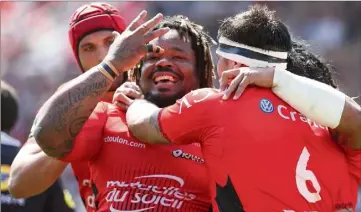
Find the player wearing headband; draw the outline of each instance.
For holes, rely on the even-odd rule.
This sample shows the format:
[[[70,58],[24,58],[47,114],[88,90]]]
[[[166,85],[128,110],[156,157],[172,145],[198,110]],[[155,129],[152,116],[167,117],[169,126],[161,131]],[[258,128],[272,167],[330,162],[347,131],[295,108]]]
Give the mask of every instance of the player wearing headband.
[[[70,162],[82,160],[89,161],[92,188],[96,197],[95,205],[98,211],[165,211],[208,211],[211,207],[208,190],[208,180],[199,145],[172,145],[161,147],[146,145],[134,138],[126,125],[125,112],[115,105],[104,102],[97,103],[97,99],[101,97],[117,75],[135,66],[142,59],[142,64],[147,73],[142,72],[143,80],[147,85],[141,86],[146,96],[151,96],[162,100],[156,102],[161,104],[165,101],[174,100],[179,96],[199,87],[206,86],[209,81],[207,77],[212,76],[213,66],[210,54],[210,48],[203,35],[202,29],[185,18],[179,17],[164,20],[159,24],[162,18],[160,14],[143,24],[146,14],[144,10],[128,27],[121,35],[116,35],[116,38],[103,62],[67,84],[47,101],[38,114],[33,129],[33,133],[42,149],[49,155],[64,161]],[[198,78],[196,64],[207,68]],[[165,78],[169,79],[169,75],[176,77],[176,81],[166,82]],[[62,121],[62,128],[57,124]],[[49,137],[57,138],[50,141]],[[64,121],[58,117],[65,117]]]
[[[144,100],[136,100],[127,110],[127,121],[132,132],[138,139],[152,143],[188,144],[190,140],[200,142],[211,180],[211,193],[214,211],[342,211],[352,210],[355,206],[357,187],[360,182],[360,145],[360,107],[343,94],[329,86],[304,77],[296,77],[283,69],[288,61],[289,70],[322,81],[332,84],[328,69],[315,58],[303,62],[301,58],[309,54],[293,54],[295,50],[288,31],[284,24],[273,16],[275,15],[264,7],[254,6],[248,11],[226,19],[219,29],[218,72],[233,68],[247,69],[249,73],[268,74],[277,67],[274,76],[257,82],[273,89],[255,88],[246,89],[239,101],[222,101],[223,94],[214,89],[199,89],[188,94],[173,105],[162,109]],[[337,141],[345,142],[346,148],[335,143],[328,128],[345,138]],[[289,103],[303,113],[299,112],[285,102]],[[287,101],[282,101],[276,94]],[[244,66],[259,68],[245,68]]]
[[[125,23],[118,10],[111,5],[106,3],[90,3],[82,6],[75,11],[71,18],[69,26],[69,40],[76,60],[81,72],[86,72],[92,67],[100,63],[104,58],[114,38],[112,32],[115,30],[120,33],[124,31],[125,27]],[[34,137],[30,137],[23,148],[20,151],[12,165],[9,183],[10,190],[13,195],[18,198],[32,196],[37,194],[48,188],[61,174],[67,164],[46,155],[36,143]],[[78,161],[70,163],[78,182],[81,197],[88,211],[94,210],[94,196],[91,187],[89,170],[87,161]],[[106,94],[101,101],[111,102],[114,90],[127,79],[127,74],[125,74],[116,78]],[[65,86],[63,84],[58,90]]]

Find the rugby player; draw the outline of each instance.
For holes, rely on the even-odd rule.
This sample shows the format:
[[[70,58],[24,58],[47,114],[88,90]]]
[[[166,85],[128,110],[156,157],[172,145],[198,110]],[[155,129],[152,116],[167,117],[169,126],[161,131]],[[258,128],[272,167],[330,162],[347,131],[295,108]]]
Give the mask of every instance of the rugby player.
[[[287,70],[287,58],[297,60],[287,53],[292,52],[292,42],[286,26],[264,7],[254,6],[248,11],[226,19],[219,29],[218,69],[220,73],[227,69],[234,68],[246,69],[237,78],[231,89],[241,82],[238,95],[242,93],[242,88],[249,83],[272,89],[258,88],[254,87],[246,89],[238,101],[222,101],[223,93],[213,89],[201,89],[191,92],[171,106],[161,109],[145,100],[135,100],[128,109],[126,118],[133,135],[142,141],[155,144],[162,143],[185,144],[196,141],[201,143],[204,158],[211,177],[211,193],[214,211],[345,211],[354,209],[357,196],[357,188],[360,183],[361,157],[361,108],[346,95],[325,84],[311,79],[322,79],[327,82],[328,69],[318,70],[319,75],[309,72],[326,67],[318,64],[308,71],[301,71],[297,68],[308,68],[308,61],[298,60],[301,66]],[[255,67],[262,67],[261,69],[247,68],[242,66]],[[293,75],[290,71],[296,72],[302,76]]]
[[[111,5],[106,3],[93,3],[86,4],[78,8],[72,15],[69,27],[69,40],[76,60],[82,72],[85,72],[102,61],[107,53],[110,45],[113,41],[113,37],[112,33],[114,29],[120,33],[125,30],[125,23],[118,10]],[[29,137],[27,142],[17,155],[11,168],[9,183],[9,189],[13,196],[18,198],[32,196],[40,193],[52,185],[61,174],[68,163],[63,162],[52,157],[46,155],[35,141],[34,137]],[[78,182],[80,194],[83,201],[88,210],[94,207],[94,198],[90,182],[90,175],[86,161],[71,162],[71,165]],[[111,102],[114,91],[123,82],[127,80],[127,73],[116,78],[109,91],[101,100]]]
[[[65,200],[64,195],[60,181],[57,181],[50,186],[43,192],[38,195],[27,198],[16,198],[9,193],[9,188],[8,184],[10,168],[17,153],[19,152],[21,143],[16,139],[10,136],[9,134],[15,125],[19,114],[19,104],[17,95],[15,89],[4,81],[1,81],[1,210],[4,212],[19,212],[26,211],[49,212],[72,212],[73,210],[69,204]]]
[[[145,145],[133,137],[126,125],[125,114],[119,107],[105,102],[97,103],[116,75],[133,67],[142,59],[139,65],[144,77],[138,81],[146,98],[160,105],[165,103],[172,104],[180,97],[193,89],[212,85],[212,74],[214,70],[212,62],[208,40],[201,27],[181,16],[166,18],[161,23],[162,15],[158,15],[146,23],[142,23],[146,15],[145,10],[135,19],[121,35],[116,34],[116,38],[103,62],[86,73],[70,82],[47,101],[39,112],[33,128],[34,135],[38,143],[47,154],[65,161],[75,161],[84,160],[89,162],[93,190],[96,196],[96,207],[98,211],[123,211],[127,210],[140,211],[209,211],[211,207],[208,189],[208,180],[199,145],[194,144],[186,145],[155,146]],[[62,122],[62,127],[57,131],[58,122]],[[149,30],[158,24],[155,30]],[[152,39],[152,44],[146,44]]]

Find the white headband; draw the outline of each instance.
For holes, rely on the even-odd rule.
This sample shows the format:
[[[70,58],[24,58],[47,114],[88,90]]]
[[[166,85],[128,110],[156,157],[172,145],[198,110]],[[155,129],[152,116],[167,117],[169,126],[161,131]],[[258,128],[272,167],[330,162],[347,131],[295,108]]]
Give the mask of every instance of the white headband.
[[[219,55],[227,59],[238,62],[242,63],[250,67],[277,67],[286,69],[287,67],[287,63],[270,63],[266,61],[261,60],[253,59],[236,54],[225,52],[217,48],[216,53]],[[223,44],[231,46],[245,49],[259,53],[270,56],[282,59],[287,59],[288,53],[286,52],[280,52],[264,50],[262,49],[249,46],[232,41],[224,37],[220,37],[219,42],[221,44]]]
[[[270,63],[266,61],[248,58],[237,54],[227,53],[217,49],[216,52],[219,55],[227,59],[241,63],[246,65],[250,67],[260,67],[258,68],[265,67],[278,67],[286,69],[287,67],[287,63]]]
[[[286,52],[281,52],[266,50],[254,47],[239,43],[236,42],[228,39],[222,36],[221,38],[220,36],[219,43],[220,43],[235,47],[237,47],[247,49],[256,52],[266,55],[282,59],[287,59],[288,53]]]

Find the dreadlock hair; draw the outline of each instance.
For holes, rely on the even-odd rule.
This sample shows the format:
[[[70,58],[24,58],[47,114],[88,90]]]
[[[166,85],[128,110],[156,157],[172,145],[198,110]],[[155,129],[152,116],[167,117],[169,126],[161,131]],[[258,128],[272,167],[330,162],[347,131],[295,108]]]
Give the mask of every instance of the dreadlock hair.
[[[292,48],[290,52],[289,50],[287,61],[287,70],[297,75],[305,77],[324,83],[333,87],[334,88],[338,88],[332,76],[332,72],[336,71],[332,65],[328,64],[319,57],[308,50],[308,46],[305,41],[298,40],[294,40],[292,43]]]
[[[270,11],[267,7],[256,4],[252,6],[245,12],[237,14],[233,16],[227,18],[222,22],[218,32],[218,38],[221,36],[236,42],[266,50],[279,51],[285,52],[291,50],[291,37],[287,28],[281,21],[277,19],[274,15],[275,11]]]
[[[215,71],[211,54],[210,48],[211,44],[215,44],[215,42],[203,29],[203,27],[191,21],[186,17],[181,15],[174,16],[168,16],[163,19],[152,31],[166,27],[177,30],[180,35],[180,39],[188,38],[190,35],[192,49],[195,53],[196,59],[196,73],[200,83],[199,88],[209,87],[213,87],[213,80],[215,75]],[[135,78],[136,83],[139,84],[141,73],[141,69],[143,64],[142,59],[139,64],[132,70],[132,75],[133,79]]]

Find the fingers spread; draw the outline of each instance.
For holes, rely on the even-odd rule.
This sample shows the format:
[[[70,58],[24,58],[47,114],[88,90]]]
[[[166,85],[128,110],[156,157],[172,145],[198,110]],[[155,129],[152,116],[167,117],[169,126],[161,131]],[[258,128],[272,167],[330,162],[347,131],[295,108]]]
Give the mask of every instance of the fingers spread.
[[[149,32],[144,36],[144,41],[147,43],[152,40],[165,34],[168,32],[169,32],[170,28],[166,27],[166,28],[157,29],[157,30]]]
[[[147,14],[147,11],[143,10],[139,15],[138,13],[138,16],[129,24],[128,29],[133,31],[134,30],[138,28],[143,22]]]
[[[152,28],[158,24],[163,18],[163,15],[160,13],[159,13],[151,19],[149,20],[145,23],[140,26],[136,29],[135,28],[135,33],[144,35],[146,33]]]

